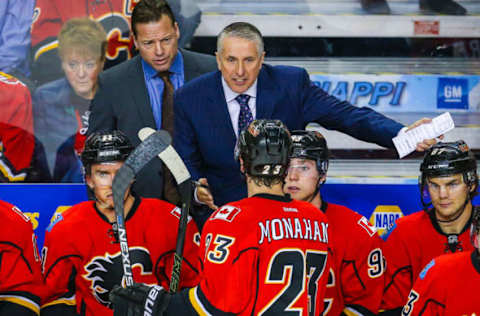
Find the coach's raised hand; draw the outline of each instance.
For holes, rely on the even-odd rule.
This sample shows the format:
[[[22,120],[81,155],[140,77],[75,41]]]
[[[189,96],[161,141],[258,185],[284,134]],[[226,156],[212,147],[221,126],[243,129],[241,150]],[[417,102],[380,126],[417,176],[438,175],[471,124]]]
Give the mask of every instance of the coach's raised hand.
[[[416,150],[420,152],[422,152],[428,149],[437,143],[437,139],[433,138],[434,139],[425,139],[421,142],[417,143]],[[404,131],[406,132],[415,128],[423,124],[427,124],[432,122],[432,119],[428,118],[423,118],[419,120],[408,126],[406,130]],[[443,139],[445,135],[441,135],[437,138],[442,139]]]

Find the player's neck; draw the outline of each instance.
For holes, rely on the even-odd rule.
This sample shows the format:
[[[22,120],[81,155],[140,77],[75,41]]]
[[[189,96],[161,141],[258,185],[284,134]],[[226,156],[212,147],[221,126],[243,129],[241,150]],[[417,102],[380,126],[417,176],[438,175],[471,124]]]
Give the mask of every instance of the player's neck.
[[[283,190],[283,186],[281,183],[277,184],[275,184],[270,187],[263,185],[259,185],[255,184],[253,180],[249,180],[248,182],[247,180],[247,185],[248,197],[250,197],[254,195],[264,193],[262,194],[267,194],[278,195],[283,196],[284,194]]]
[[[438,222],[439,225],[443,232],[447,234],[459,234],[465,226],[469,219],[470,219],[472,210],[472,205],[471,203],[467,203],[463,212],[459,217],[459,218],[451,222]],[[437,213],[437,219],[440,219]]]
[[[319,209],[321,208],[322,203],[322,199],[320,193],[317,193],[314,197],[310,202],[312,204]]]

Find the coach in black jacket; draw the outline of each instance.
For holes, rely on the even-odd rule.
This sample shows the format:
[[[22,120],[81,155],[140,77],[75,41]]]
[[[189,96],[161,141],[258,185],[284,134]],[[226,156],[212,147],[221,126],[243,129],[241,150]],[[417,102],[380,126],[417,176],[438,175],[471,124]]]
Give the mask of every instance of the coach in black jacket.
[[[139,130],[144,127],[150,127],[156,129],[162,128],[161,119],[164,82],[159,77],[159,73],[169,72],[169,78],[175,89],[204,73],[216,70],[216,62],[213,56],[191,52],[183,49],[178,49],[179,30],[168,4],[164,1],[142,0],[135,7],[132,14],[132,27],[136,47],[139,51],[139,55],[102,73],[99,78],[99,88],[92,102],[89,123],[88,134],[101,130],[111,130],[118,129],[125,133],[134,146],[141,142],[137,135]],[[163,174],[161,162],[157,158],[146,166],[136,178],[134,189],[140,196],[162,198],[163,186]]]

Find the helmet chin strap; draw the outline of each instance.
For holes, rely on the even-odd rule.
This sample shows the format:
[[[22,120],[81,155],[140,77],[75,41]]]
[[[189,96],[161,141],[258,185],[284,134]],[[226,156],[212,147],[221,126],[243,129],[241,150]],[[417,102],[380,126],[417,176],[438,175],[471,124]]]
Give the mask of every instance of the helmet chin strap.
[[[464,213],[466,206],[470,200],[470,196],[468,194],[467,197],[463,205],[457,210],[456,215],[453,219],[445,220],[441,220],[437,218],[437,221],[440,223],[448,223],[456,221],[460,216]]]
[[[323,176],[319,176],[317,181],[316,188],[316,192],[314,195],[313,193],[311,197],[307,202],[311,203],[316,196],[321,194],[320,193],[319,188],[320,190],[320,188],[324,183],[325,182],[321,182],[321,180]]]

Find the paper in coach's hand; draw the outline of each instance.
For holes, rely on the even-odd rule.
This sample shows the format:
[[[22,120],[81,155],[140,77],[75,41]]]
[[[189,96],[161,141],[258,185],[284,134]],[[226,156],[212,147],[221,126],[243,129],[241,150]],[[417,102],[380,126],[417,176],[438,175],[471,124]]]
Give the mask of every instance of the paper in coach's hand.
[[[432,139],[437,137],[451,130],[455,127],[453,120],[449,112],[446,112],[434,118],[431,123],[425,124],[418,126],[413,129],[406,132],[400,134],[392,139],[400,158],[402,158],[414,151],[415,151],[417,144],[421,142],[426,139]]]

